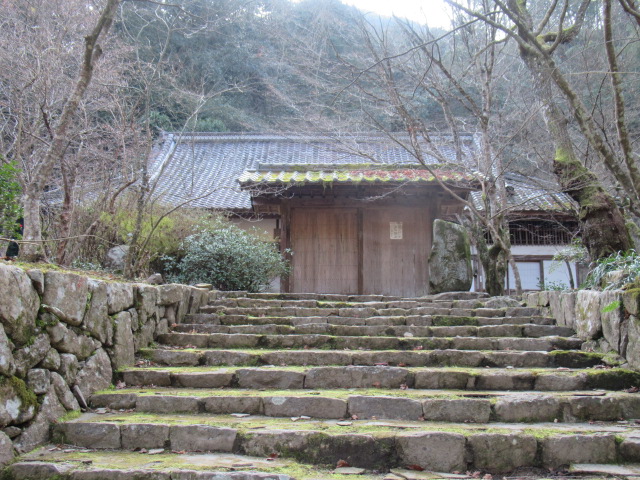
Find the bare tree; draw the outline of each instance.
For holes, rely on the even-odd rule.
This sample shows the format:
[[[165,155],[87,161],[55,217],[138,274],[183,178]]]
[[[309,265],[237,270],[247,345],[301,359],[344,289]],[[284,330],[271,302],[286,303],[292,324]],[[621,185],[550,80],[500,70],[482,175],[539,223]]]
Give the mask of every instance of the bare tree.
[[[407,21],[396,20],[389,24],[374,25],[362,18],[360,28],[365,56],[360,52],[341,57],[351,67],[352,77],[341,95],[358,97],[370,125],[387,135],[391,141],[399,144],[427,169],[435,169],[443,165],[472,172],[479,178],[482,190],[483,207],[479,209],[474,203],[453,191],[443,182],[443,187],[458,198],[467,208],[478,227],[474,230],[478,236],[489,232],[491,243],[477,242],[478,252],[487,277],[486,288],[492,295],[504,294],[504,282],[509,263],[513,266],[517,290],[521,289],[517,266],[511,255],[504,174],[508,166],[503,160],[502,147],[507,130],[498,113],[505,105],[495,100],[502,78],[511,66],[508,56],[501,54],[506,44],[498,29],[458,16],[450,33],[433,32],[426,27],[421,28]],[[475,145],[465,145],[464,138],[469,138],[469,131],[473,134]],[[448,144],[441,142],[443,137],[452,139]],[[433,165],[433,157],[439,165]]]
[[[30,261],[45,258],[42,240],[41,207],[41,194],[50,181],[54,168],[60,165],[70,146],[77,128],[77,117],[102,54],[101,43],[105,40],[121,0],[106,0],[98,11],[86,3],[69,1],[24,3],[12,1],[3,3],[3,23],[0,35],[0,65],[3,105],[1,112],[2,152],[6,160],[18,162],[21,168],[21,180],[23,192],[24,240],[21,256]],[[74,12],[68,15],[60,12]]]
[[[554,53],[561,47],[572,43],[582,30],[591,0],[574,1],[568,0],[552,2],[542,10],[532,10],[527,1],[513,0],[494,0],[478,6],[470,6],[451,0],[446,1],[456,9],[500,31],[507,38],[513,39],[518,46],[520,57],[530,72],[533,85],[549,135],[555,148],[553,167],[563,190],[571,196],[580,206],[579,218],[582,231],[582,239],[593,261],[618,251],[630,249],[631,243],[624,218],[611,195],[603,188],[596,175],[585,167],[579,156],[569,127],[571,119],[576,121],[583,136],[630,198],[638,200],[638,185],[634,180],[636,168],[630,153],[621,158],[610,148],[584,103],[555,60]],[[619,140],[624,151],[627,134],[619,128]],[[568,113],[557,99],[558,90],[562,95],[568,107]],[[618,117],[624,122],[619,112]]]

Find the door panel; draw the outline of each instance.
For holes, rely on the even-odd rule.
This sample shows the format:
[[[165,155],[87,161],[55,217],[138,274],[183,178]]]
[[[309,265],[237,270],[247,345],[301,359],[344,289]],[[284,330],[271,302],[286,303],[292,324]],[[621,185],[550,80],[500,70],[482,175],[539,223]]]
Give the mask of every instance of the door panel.
[[[407,297],[420,296],[428,293],[428,255],[431,245],[430,217],[427,209],[419,207],[382,207],[363,210],[363,294],[373,294],[394,295]]]
[[[344,208],[336,209],[308,208],[310,209],[291,209],[291,247],[293,251],[293,262],[291,291],[295,292],[357,294],[358,281],[357,210]]]

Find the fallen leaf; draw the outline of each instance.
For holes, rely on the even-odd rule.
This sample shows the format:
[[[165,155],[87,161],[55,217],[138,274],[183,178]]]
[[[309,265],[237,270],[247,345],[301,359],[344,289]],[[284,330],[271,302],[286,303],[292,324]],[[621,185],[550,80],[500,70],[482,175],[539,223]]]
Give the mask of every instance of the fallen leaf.
[[[424,468],[418,465],[412,464],[413,465],[408,465],[406,468],[410,470],[419,471],[424,471]]]
[[[279,458],[279,453],[270,453],[272,454],[268,455],[267,459],[271,459],[271,460]]]
[[[405,367],[408,366],[404,363],[398,363],[398,367]]]
[[[349,467],[350,465],[347,461],[343,460],[339,460],[336,465],[336,469],[337,468]]]

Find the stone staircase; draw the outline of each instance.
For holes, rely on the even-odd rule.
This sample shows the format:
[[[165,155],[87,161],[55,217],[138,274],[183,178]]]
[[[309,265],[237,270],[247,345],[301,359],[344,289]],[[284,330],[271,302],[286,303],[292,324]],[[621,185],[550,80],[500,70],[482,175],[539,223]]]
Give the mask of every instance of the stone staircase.
[[[159,338],[155,347],[142,350],[136,366],[120,371],[117,388],[91,396],[89,411],[55,425],[54,438],[57,443],[28,454],[6,470],[7,479],[66,478],[76,480],[107,479],[234,479],[343,478],[343,473],[390,480],[423,480],[431,478],[478,478],[487,473],[539,478],[568,473],[588,478],[640,476],[640,409],[640,373],[604,363],[603,355],[580,351],[582,341],[536,309],[522,307],[512,298],[490,298],[475,294],[451,294],[415,299],[367,296],[226,292]]]

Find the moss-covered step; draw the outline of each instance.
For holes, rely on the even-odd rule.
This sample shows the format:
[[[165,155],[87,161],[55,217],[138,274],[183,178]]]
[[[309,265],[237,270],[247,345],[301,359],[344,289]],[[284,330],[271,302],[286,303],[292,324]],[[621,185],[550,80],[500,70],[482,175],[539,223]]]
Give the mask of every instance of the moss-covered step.
[[[321,315],[308,317],[231,315],[203,313],[185,315],[184,323],[191,324],[238,326],[249,325],[277,325],[294,326],[314,324],[322,324],[352,326],[463,326],[519,325],[533,324],[538,325],[555,325],[555,320],[549,317],[537,316],[505,317],[462,316],[444,315],[407,315],[360,317],[326,316]]]
[[[371,389],[358,391],[344,390],[302,392],[241,390],[182,390],[157,388],[152,390],[128,389],[92,395],[90,403],[95,408],[123,409],[151,413],[192,413],[265,415],[271,417],[305,417],[327,419],[356,418],[362,419],[427,420],[446,422],[468,422],[475,423],[500,422],[545,422],[614,421],[640,418],[640,396],[622,392],[585,392],[560,394],[548,393],[542,394],[490,391],[470,395],[463,391],[435,391],[410,389],[393,391]]]
[[[375,337],[355,336],[342,336],[319,334],[282,335],[274,334],[227,334],[177,333],[160,334],[157,339],[158,343],[173,346],[186,346],[198,348],[262,348],[273,349],[292,348],[296,349],[303,348],[346,349],[355,350],[364,349],[387,350],[410,350],[414,349],[439,350],[449,349],[468,350],[546,351],[579,349],[583,342],[580,338],[572,337],[551,336],[536,338],[509,337],[401,337],[379,336]]]
[[[217,298],[247,298],[264,299],[287,300],[314,300],[327,301],[350,302],[381,301],[399,301],[403,298],[395,296],[371,295],[357,295],[335,294],[299,293],[289,293],[259,292],[253,293],[244,291],[230,292],[221,292],[216,293]],[[433,301],[432,298],[427,297],[422,301]]]
[[[165,448],[179,451],[232,453],[264,457],[274,454],[306,463],[333,466],[341,459],[353,466],[382,470],[409,465],[418,465],[424,469],[448,472],[481,469],[496,472],[507,472],[519,467],[544,467],[553,468],[572,463],[611,463],[619,461],[636,462],[640,460],[637,450],[628,447],[638,441],[633,435],[634,427],[617,424],[539,424],[535,425],[507,424],[485,425],[387,421],[323,421],[268,419],[261,417],[236,418],[229,416],[116,414],[96,415],[86,414],[78,419],[54,426],[54,438],[56,442],[99,449]]]
[[[583,390],[591,388],[617,390],[640,385],[640,373],[622,368],[593,369],[532,369],[524,368],[502,369],[444,367],[436,368],[373,366],[284,367],[265,367],[251,368],[215,367],[185,367],[129,368],[119,372],[121,379],[129,386],[165,386],[195,388],[229,388],[236,387],[252,389],[325,389],[378,388],[392,389],[401,388],[479,390],[558,391]]]
[[[260,365],[299,366],[324,366],[353,365],[370,366],[381,365],[419,367],[428,366],[544,368],[557,367],[584,368],[601,364],[606,356],[602,354],[576,350],[532,351],[496,351],[447,349],[441,350],[381,350],[367,351],[306,349],[294,350],[250,349],[215,349],[171,348],[159,347],[142,349],[138,352],[141,357],[158,365],[171,366],[256,366]]]
[[[517,325],[509,324],[485,326],[442,326],[388,325],[337,325],[326,323],[318,323],[291,326],[274,324],[242,325],[183,324],[175,325],[172,329],[175,333],[240,334],[287,334],[291,335],[302,334],[323,334],[339,336],[385,336],[408,337],[448,337],[461,336],[484,337],[526,337],[537,338],[547,336],[564,336],[569,337],[575,334],[574,330],[565,326],[531,324]]]
[[[7,467],[2,478],[8,480],[187,480],[281,480],[322,478],[328,480],[347,480],[346,476],[339,473],[334,473],[334,469],[320,469],[288,459],[269,457],[253,457],[233,454],[203,453],[179,454],[166,449],[130,451],[119,450],[109,451],[67,448],[51,445],[46,445],[20,458],[11,466]],[[362,480],[383,480],[385,475],[368,473],[357,477]]]
[[[509,325],[525,325],[529,324],[542,325],[555,325],[555,320],[549,317],[537,316],[507,317],[456,316],[448,315],[408,315],[360,317],[326,316],[321,315],[306,317],[233,315],[198,313],[185,316],[184,323],[193,324],[238,326],[249,325],[278,325],[293,326],[322,324],[352,326],[476,326]]]
[[[514,317],[539,316],[541,311],[537,308],[525,307],[515,307],[504,310],[500,309],[474,308],[447,308],[440,306],[421,306],[409,308],[391,307],[380,303],[371,304],[363,303],[346,305],[336,304],[327,304],[314,307],[308,306],[276,306],[278,305],[255,307],[230,307],[222,305],[209,305],[202,307],[199,312],[222,315],[241,315],[258,317],[267,316],[292,317],[335,316],[361,318],[379,316],[410,316],[414,315],[429,316],[439,315],[450,316],[457,316]]]

